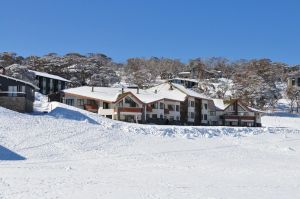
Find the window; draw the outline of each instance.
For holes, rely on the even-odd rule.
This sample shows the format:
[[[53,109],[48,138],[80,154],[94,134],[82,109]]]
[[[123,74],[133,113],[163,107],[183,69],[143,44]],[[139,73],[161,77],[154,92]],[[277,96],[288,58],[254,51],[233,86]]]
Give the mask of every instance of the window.
[[[161,119],[163,119],[163,115],[161,113],[160,118]]]
[[[158,103],[157,102],[152,104],[151,103],[151,107],[154,109],[158,109]]]
[[[20,92],[25,93],[25,86],[17,86],[17,92]]]
[[[61,85],[61,81],[58,81],[58,91],[60,91],[62,87]]]
[[[300,78],[298,78],[298,84],[296,85],[300,86]]]
[[[205,104],[204,105],[205,110],[207,110],[208,106],[209,105]]]
[[[88,99],[87,102],[88,105],[96,105],[96,102],[93,100]]]
[[[176,110],[174,109],[174,105],[168,105],[168,109],[171,111],[172,111]]]
[[[43,81],[42,85],[43,89],[42,93],[43,91],[43,94],[46,94],[46,78],[43,78],[42,82]]]
[[[130,107],[137,107],[137,105],[130,97],[126,97],[125,99],[125,103],[128,104],[129,104]]]
[[[103,102],[103,109],[109,109],[109,103],[105,102]]]
[[[204,120],[207,120],[207,114],[204,114]]]
[[[212,125],[218,125],[218,122],[216,121],[212,121]]]
[[[234,111],[234,109],[233,105],[231,105],[228,107],[228,111]]]
[[[74,99],[65,99],[65,103],[68,105],[73,106],[74,104]]]
[[[174,121],[174,116],[170,116],[170,121]]]
[[[195,107],[195,102],[194,101],[190,101],[190,107]]]
[[[177,116],[176,119],[178,122],[180,120],[179,116]]]
[[[160,103],[160,109],[164,109],[164,103]]]
[[[292,86],[294,86],[296,81],[295,78],[292,78]]]
[[[155,119],[157,119],[157,114],[152,114],[152,118]]]
[[[179,105],[176,105],[176,111],[179,112],[180,110],[180,109]]]
[[[77,99],[77,105],[79,106],[83,106],[84,104],[84,99]]]
[[[112,115],[107,115],[104,117],[111,119],[112,119]]]
[[[8,86],[8,96],[14,97],[17,96],[17,86]]]
[[[214,111],[210,111],[210,116],[216,116],[216,112]]]
[[[50,90],[52,93],[53,89],[53,79],[50,79]]]
[[[135,120],[134,116],[132,115],[125,115],[125,121],[128,122],[134,122]]]
[[[194,113],[194,112],[190,112],[190,116],[193,120],[195,116]]]

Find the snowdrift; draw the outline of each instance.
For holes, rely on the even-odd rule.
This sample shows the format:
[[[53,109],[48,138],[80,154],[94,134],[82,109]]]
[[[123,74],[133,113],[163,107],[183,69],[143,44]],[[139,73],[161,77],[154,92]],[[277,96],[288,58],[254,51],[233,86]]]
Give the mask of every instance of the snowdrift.
[[[262,128],[205,127],[183,126],[165,126],[132,124],[115,121],[94,114],[58,103],[51,103],[49,107],[50,113],[23,114],[0,108],[0,198],[120,198],[216,198],[296,198],[299,193],[300,134],[298,128],[275,128],[271,126]]]

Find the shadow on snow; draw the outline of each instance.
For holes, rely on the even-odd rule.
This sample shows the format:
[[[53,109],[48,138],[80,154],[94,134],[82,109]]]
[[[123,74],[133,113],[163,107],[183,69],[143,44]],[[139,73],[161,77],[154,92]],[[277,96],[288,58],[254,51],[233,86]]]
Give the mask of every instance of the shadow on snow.
[[[0,162],[1,160],[4,161],[13,161],[26,160],[26,158],[6,148],[0,145]]]

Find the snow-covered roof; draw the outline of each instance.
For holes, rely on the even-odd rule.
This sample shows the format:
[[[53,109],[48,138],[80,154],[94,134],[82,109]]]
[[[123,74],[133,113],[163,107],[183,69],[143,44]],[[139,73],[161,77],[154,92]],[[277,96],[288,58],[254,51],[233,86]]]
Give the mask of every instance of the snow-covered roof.
[[[213,99],[214,104],[216,108],[220,110],[224,110],[226,107],[224,103],[223,99]]]
[[[153,102],[165,99],[166,100],[180,101],[184,101],[188,95],[189,96],[205,99],[209,99],[208,97],[191,90],[187,89],[180,85],[176,84],[165,83],[146,89],[139,89],[139,92],[135,89],[124,88],[124,93],[131,93],[142,102],[147,104]],[[117,101],[120,94],[122,94],[122,88],[100,87],[94,87],[92,92],[92,87],[84,86],[83,87],[71,88],[63,90],[64,94],[65,93],[76,95],[83,96],[94,99],[100,99],[106,101],[113,102]]]
[[[81,87],[71,88],[63,90],[64,93],[68,93],[70,94],[88,97],[88,98],[99,99],[106,101],[112,102],[116,101],[117,98],[120,93],[121,95],[121,88],[102,87],[93,87],[94,91],[92,91],[92,87],[87,86],[83,86]]]
[[[192,72],[186,71],[184,72],[179,72],[178,75],[182,75],[189,74]]]
[[[163,99],[167,99],[177,101],[184,101],[187,95],[182,92],[174,87],[173,84],[165,83],[163,83],[161,84],[142,91],[148,93],[148,96],[152,96],[152,99],[143,99],[146,101],[150,102],[150,100],[153,101],[157,101]],[[143,97],[140,95],[138,95],[138,97]],[[172,84],[172,88],[171,86]],[[142,93],[141,91],[140,93]]]
[[[214,105],[218,110],[224,110],[234,102],[236,101],[236,99],[232,100],[229,100],[224,102],[224,100],[222,99],[213,99]],[[243,103],[238,100],[238,103],[250,111],[255,112],[264,113],[263,111],[247,106]]]
[[[265,111],[262,111],[251,107],[247,106],[247,108],[254,112],[263,113],[265,113]]]
[[[184,78],[175,77],[177,78],[169,79],[172,80],[177,80],[188,81],[198,83],[200,82],[196,79]]]
[[[56,75],[53,75],[48,73],[42,72],[31,70],[28,71],[35,73],[36,76],[39,76],[48,78],[62,81],[67,82],[71,82],[71,81]]]
[[[211,100],[209,99],[212,99],[207,96],[203,94],[201,94],[185,87],[183,85],[172,83],[173,85],[181,91],[188,95],[189,96],[197,98]]]
[[[0,77],[2,77],[13,80],[24,83],[25,84],[29,85],[37,90],[40,90],[38,89],[40,88],[35,85],[29,82],[18,79],[8,76],[0,74]]]

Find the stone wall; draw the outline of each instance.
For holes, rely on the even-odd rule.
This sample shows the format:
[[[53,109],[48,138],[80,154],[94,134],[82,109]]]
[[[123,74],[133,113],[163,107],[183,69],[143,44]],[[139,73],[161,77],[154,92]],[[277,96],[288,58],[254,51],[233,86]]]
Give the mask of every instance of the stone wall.
[[[20,112],[32,112],[33,110],[33,102],[32,102],[28,100],[27,101],[25,97],[8,97],[4,96],[6,97],[0,97],[0,106],[1,106],[8,109]]]

